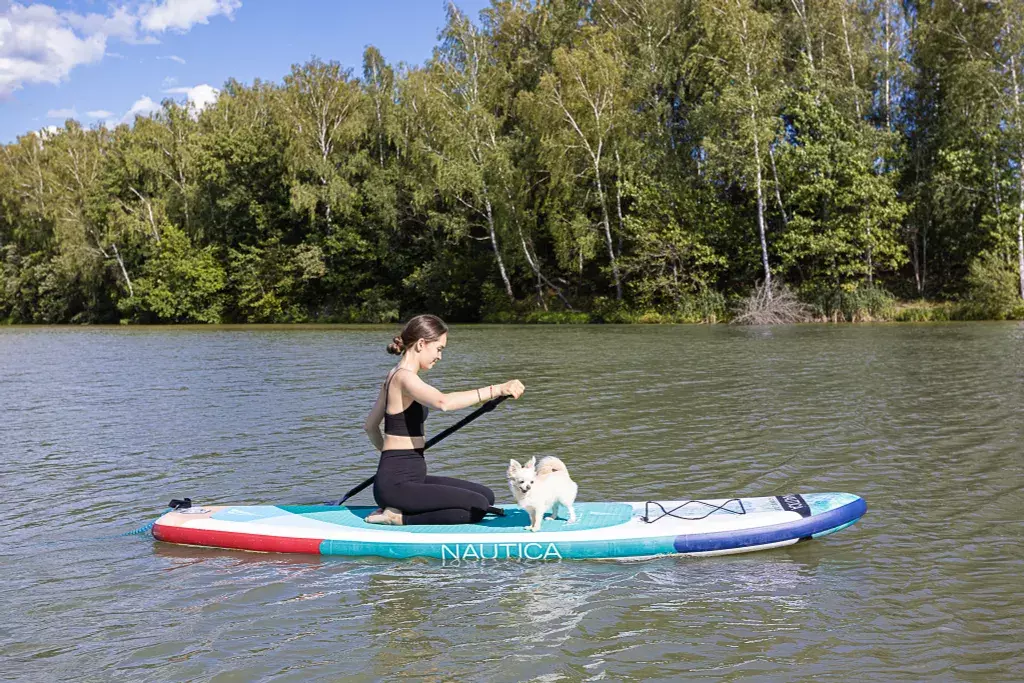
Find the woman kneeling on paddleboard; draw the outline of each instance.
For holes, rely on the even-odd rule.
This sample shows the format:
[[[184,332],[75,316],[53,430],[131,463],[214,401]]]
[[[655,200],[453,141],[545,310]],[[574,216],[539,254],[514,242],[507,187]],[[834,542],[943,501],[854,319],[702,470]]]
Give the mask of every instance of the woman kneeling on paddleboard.
[[[495,500],[493,492],[487,486],[452,478],[426,475],[424,424],[428,407],[444,411],[458,410],[501,396],[519,397],[525,389],[518,379],[467,391],[443,393],[422,380],[417,373],[431,368],[440,360],[447,341],[447,325],[434,315],[419,315],[409,320],[401,332],[387,348],[389,353],[402,356],[398,366],[389,373],[364,427],[370,439],[381,454],[373,488],[374,499],[381,508],[366,518],[366,522],[397,525],[451,524],[475,523],[481,520]],[[379,430],[382,420],[384,424],[383,438]]]

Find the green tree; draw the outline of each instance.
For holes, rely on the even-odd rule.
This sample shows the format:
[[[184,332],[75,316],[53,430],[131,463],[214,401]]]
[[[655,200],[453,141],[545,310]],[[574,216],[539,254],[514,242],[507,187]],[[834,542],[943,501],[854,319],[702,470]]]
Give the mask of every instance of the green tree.
[[[1011,189],[1017,165],[1014,141],[1019,129],[1015,115],[1014,78],[1019,75],[1020,23],[1012,14],[1020,9],[980,3],[968,5],[947,0],[918,6],[912,33],[914,80],[908,107],[906,181],[904,193],[912,203],[907,225],[917,291],[954,295],[962,291],[969,265],[981,252],[1013,248],[1014,218],[1022,213],[1008,201],[1011,194],[1024,195]]]
[[[285,79],[283,102],[289,128],[293,131],[288,150],[288,161],[291,209],[306,220],[306,243],[321,250],[327,271],[319,287],[307,288],[315,298],[326,298],[341,304],[352,303],[353,294],[363,289],[375,253],[362,224],[363,198],[360,192],[361,180],[372,172],[373,160],[365,143],[371,119],[367,99],[359,82],[336,62],[324,62],[314,59],[301,66],[296,65]]]
[[[289,169],[291,173],[291,199],[293,208],[298,212],[307,214],[312,225],[329,233],[336,229],[336,220],[352,213],[358,198],[350,180],[353,169],[350,165],[366,125],[364,104],[358,82],[336,62],[323,62],[315,58],[303,65],[294,65],[290,74],[285,77],[284,106],[294,135],[289,152]]]
[[[163,238],[141,268],[135,284],[135,296],[119,301],[119,308],[132,322],[153,323],[161,322],[176,323],[221,323],[222,303],[221,295],[226,283],[225,272],[215,256],[215,247],[195,248],[187,234],[167,222],[160,227]]]
[[[712,192],[694,184],[676,185],[642,174],[633,182],[625,182],[624,194],[630,198],[634,210],[624,220],[633,245],[633,253],[622,259],[624,272],[631,274],[630,285],[640,306],[680,308],[689,296],[712,290],[719,272],[727,265],[726,259],[716,251],[709,238],[712,233],[723,228],[726,221]]]
[[[878,173],[874,167],[882,162],[874,156],[877,147],[872,138],[879,134],[858,119],[844,116],[808,78],[800,89],[792,91],[786,108],[790,139],[779,160],[780,171],[789,190],[787,194],[788,223],[785,231],[775,240],[782,267],[797,270],[806,282],[833,288],[855,289],[862,280],[871,285],[876,268],[894,271],[905,262],[905,250],[900,241],[900,228],[905,211],[890,175]]]
[[[746,0],[711,0],[701,4],[700,13],[705,33],[706,45],[696,52],[694,66],[705,72],[709,87],[704,93],[699,113],[705,135],[703,147],[710,167],[727,183],[734,179],[754,195],[757,232],[766,291],[773,291],[767,234],[766,209],[765,157],[777,137],[777,120],[774,115],[778,107],[780,72],[780,46],[777,17],[758,9]]]
[[[500,139],[505,112],[493,102],[506,84],[501,73],[491,61],[488,38],[452,3],[447,6],[447,22],[440,36],[441,42],[425,74],[420,98],[423,134],[419,140],[432,166],[439,191],[465,215],[460,223],[470,226],[480,224],[486,232],[500,278],[509,299],[515,299],[504,257],[497,216],[497,203],[502,199],[499,175],[502,167],[507,167],[507,159],[500,158],[505,148]]]
[[[611,223],[608,198],[609,154],[613,153],[617,139],[628,134],[631,104],[626,98],[629,91],[624,86],[626,71],[622,57],[610,36],[590,27],[583,29],[573,48],[556,48],[552,56],[552,68],[541,79],[535,93],[522,93],[521,103],[541,139],[542,155],[556,182],[568,189],[575,189],[577,178],[586,178],[591,182],[598,211],[598,227],[605,241],[616,299],[622,300],[623,291]],[[580,231],[581,222],[574,219],[556,233],[556,238],[564,244],[563,252],[575,250],[581,261],[592,253],[586,231]]]
[[[98,308],[106,293],[103,284],[107,269],[114,269],[120,276],[121,284],[129,297],[133,296],[133,282],[127,266],[133,244],[132,234],[122,229],[121,225],[108,219],[111,202],[104,181],[104,164],[109,149],[111,134],[105,127],[87,131],[70,119],[59,134],[46,139],[44,145],[49,147],[50,161],[48,165],[56,192],[52,206],[57,250],[54,261],[60,271],[77,279],[81,301],[67,312],[72,315]]]

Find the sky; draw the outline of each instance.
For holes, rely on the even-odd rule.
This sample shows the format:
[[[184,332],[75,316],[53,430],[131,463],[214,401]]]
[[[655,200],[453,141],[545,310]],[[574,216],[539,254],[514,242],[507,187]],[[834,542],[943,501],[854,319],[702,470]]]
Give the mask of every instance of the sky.
[[[217,91],[230,77],[249,84],[256,78],[280,83],[293,64],[304,62],[315,56],[325,61],[336,60],[360,76],[364,48],[374,44],[389,63],[421,64],[429,58],[445,19],[445,0],[149,0],[70,0],[42,2],[0,1],[0,144],[12,142],[20,135],[75,119],[86,126],[115,125],[159,108],[159,102],[169,97],[202,107],[215,99]],[[455,0],[458,7],[475,19],[489,0]]]

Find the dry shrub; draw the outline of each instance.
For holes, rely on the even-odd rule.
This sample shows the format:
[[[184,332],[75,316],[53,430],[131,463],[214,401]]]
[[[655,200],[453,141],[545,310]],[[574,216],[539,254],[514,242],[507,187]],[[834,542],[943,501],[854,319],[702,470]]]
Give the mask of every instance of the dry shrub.
[[[812,317],[810,309],[782,284],[775,283],[771,288],[760,282],[751,294],[740,302],[736,310],[732,323],[746,325],[759,325],[790,324],[810,321]]]

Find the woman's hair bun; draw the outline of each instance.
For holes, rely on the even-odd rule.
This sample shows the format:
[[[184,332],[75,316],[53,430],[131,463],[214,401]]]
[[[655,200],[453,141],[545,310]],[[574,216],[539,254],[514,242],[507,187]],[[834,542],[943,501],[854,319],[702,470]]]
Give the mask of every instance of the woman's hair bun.
[[[420,339],[430,342],[436,341],[448,331],[447,325],[438,317],[428,314],[422,314],[413,317],[405,325],[399,335],[395,336],[387,348],[388,353],[395,355],[402,355],[407,348],[412,348]]]
[[[405,343],[400,335],[396,335],[393,339],[392,343],[388,344],[387,351],[388,353],[394,355],[402,355],[405,347]]]

